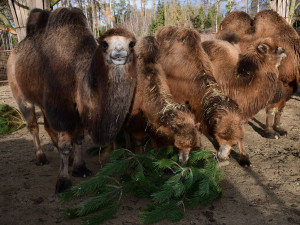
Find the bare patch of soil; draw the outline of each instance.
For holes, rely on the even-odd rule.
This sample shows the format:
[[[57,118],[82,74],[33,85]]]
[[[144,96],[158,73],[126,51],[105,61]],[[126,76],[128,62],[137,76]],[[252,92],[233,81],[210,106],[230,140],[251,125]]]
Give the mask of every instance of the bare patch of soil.
[[[283,125],[288,130],[288,135],[277,140],[266,139],[262,135],[262,129],[265,119],[265,114],[262,110],[246,127],[245,144],[253,166],[246,168],[241,167],[235,159],[237,154],[232,153],[229,166],[224,166],[224,179],[221,184],[223,191],[223,197],[212,205],[205,208],[200,206],[192,210],[187,210],[184,219],[176,224],[193,225],[197,224],[214,225],[237,225],[278,224],[285,225],[300,224],[300,96],[299,92],[288,102],[282,118]],[[50,140],[43,127],[43,119],[39,118],[41,143],[50,163],[44,166],[35,166],[35,151],[31,136],[26,128],[9,135],[0,136],[0,225],[35,225],[40,224],[47,225],[60,224],[64,225],[75,224],[80,224],[80,220],[73,220],[67,221],[62,218],[62,210],[71,204],[62,204],[59,199],[54,193],[54,189],[59,166],[59,155],[54,151]],[[139,212],[151,201],[131,198],[125,202],[116,216],[105,224],[134,225],[139,223]],[[16,106],[8,86],[0,86],[0,103]],[[95,173],[101,169],[99,156],[85,155],[87,167]],[[212,145],[204,136],[201,141],[206,148],[213,149]],[[87,137],[83,147],[87,149],[93,145]],[[85,179],[72,177],[72,183],[76,184]],[[166,220],[157,224],[172,224]],[[101,155],[101,160],[106,156]]]

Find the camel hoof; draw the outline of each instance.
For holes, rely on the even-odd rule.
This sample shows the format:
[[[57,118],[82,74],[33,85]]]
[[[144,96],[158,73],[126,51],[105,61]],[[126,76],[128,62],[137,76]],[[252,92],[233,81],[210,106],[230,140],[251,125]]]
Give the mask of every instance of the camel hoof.
[[[82,164],[74,167],[72,172],[72,176],[77,177],[84,177],[84,178],[91,175],[92,174],[92,170],[91,172],[90,170],[86,168],[85,163]]]
[[[36,162],[36,165],[41,166],[48,164],[49,164],[49,160],[48,162],[46,155],[43,153],[39,154],[38,154]]]
[[[282,128],[278,127],[274,127],[274,130],[281,136],[287,136],[287,131]]]
[[[72,183],[70,179],[65,177],[61,177],[57,180],[56,187],[56,194],[64,192],[66,190],[72,186]]]
[[[247,155],[240,155],[239,160],[239,164],[244,167],[248,166],[248,168],[251,164],[250,159],[249,161],[249,156]]]
[[[279,134],[275,132],[276,133],[266,133],[266,138],[271,139],[279,139],[280,138],[280,134]]]

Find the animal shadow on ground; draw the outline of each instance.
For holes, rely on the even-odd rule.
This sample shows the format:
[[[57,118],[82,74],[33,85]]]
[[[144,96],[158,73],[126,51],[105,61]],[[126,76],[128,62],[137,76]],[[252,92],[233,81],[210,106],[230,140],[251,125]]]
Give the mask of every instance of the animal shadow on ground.
[[[223,195],[221,201],[220,201],[213,205],[224,213],[223,215],[234,214],[238,216],[239,220],[236,224],[277,224],[278,220],[277,216],[270,214],[269,215],[265,214],[264,209],[270,205],[274,206],[274,211],[280,211],[281,222],[285,220],[287,222],[284,224],[299,224],[296,219],[300,217],[300,212],[292,208],[287,206],[283,201],[278,198],[276,194],[263,184],[262,180],[261,175],[259,175],[250,168],[244,168],[245,171],[247,171],[248,175],[254,178],[257,183],[257,185],[261,187],[267,196],[265,201],[263,200],[255,200],[250,202],[244,198],[245,193],[241,193],[234,183],[227,179],[224,179],[221,183],[222,191]],[[221,222],[219,218],[218,224],[228,224],[225,217],[221,216],[222,220]],[[235,209],[233,212],[231,209],[234,204]]]
[[[249,121],[248,123],[253,129],[255,131],[262,137],[267,138],[265,133],[264,130],[265,125],[261,122],[255,118],[252,118],[252,121]],[[252,122],[254,122],[258,125],[256,125]]]

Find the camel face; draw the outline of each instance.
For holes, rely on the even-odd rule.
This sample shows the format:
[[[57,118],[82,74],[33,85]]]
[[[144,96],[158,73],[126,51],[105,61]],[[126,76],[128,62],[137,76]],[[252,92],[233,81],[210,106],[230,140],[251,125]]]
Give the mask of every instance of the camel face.
[[[263,42],[258,45],[256,51],[257,49],[258,54],[262,56],[260,57],[267,57],[266,60],[267,63],[270,63],[270,65],[275,65],[275,66],[277,69],[280,65],[282,59],[286,58],[287,55],[286,54],[285,49],[281,48],[283,47],[275,46],[272,41],[271,43],[267,38],[266,41]]]
[[[135,40],[131,40],[130,38],[122,36],[110,36],[101,41],[101,45],[104,53],[105,54],[105,58],[108,64],[113,64],[117,66],[125,65],[127,63],[132,61],[133,55],[133,49],[135,45]]]
[[[219,144],[218,158],[221,160],[225,160],[229,155],[232,147],[237,144],[241,144],[239,143],[243,140],[244,134],[244,130],[243,126],[245,122],[241,120],[239,116],[235,116],[237,117],[233,119],[231,114],[230,118],[227,116],[223,116],[222,118],[218,119],[215,121],[216,125],[216,129],[215,136],[216,139]]]
[[[173,129],[175,133],[174,140],[174,146],[179,149],[179,154],[178,152],[179,160],[182,164],[183,163],[189,160],[189,152],[193,149],[197,147],[200,147],[200,140],[199,123],[195,124],[193,123],[189,124],[185,123],[183,126],[177,125],[177,128],[173,127],[171,128]]]

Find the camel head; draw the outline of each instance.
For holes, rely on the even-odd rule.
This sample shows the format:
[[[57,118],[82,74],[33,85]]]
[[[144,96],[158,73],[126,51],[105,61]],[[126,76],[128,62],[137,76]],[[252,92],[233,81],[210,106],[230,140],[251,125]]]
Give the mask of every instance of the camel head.
[[[174,145],[179,151],[178,155],[179,157],[179,161],[182,163],[187,162],[189,158],[189,152],[193,149],[198,147],[199,149],[200,145],[200,130],[199,132],[200,125],[199,123],[195,124],[195,120],[191,117],[188,117],[184,118],[178,118],[174,120],[177,120],[175,124],[172,124],[171,128],[174,133]],[[183,120],[181,121],[178,120]]]
[[[113,64],[116,66],[121,66],[126,64],[132,62],[134,53],[134,48],[136,41],[136,39],[133,34],[123,28],[118,27],[107,32],[102,36],[100,38],[99,42],[102,48],[103,53],[105,59],[108,64]]]
[[[285,50],[281,47],[275,45],[272,39],[268,38],[260,38],[249,45],[245,54],[240,56],[240,60],[239,61],[237,70],[240,75],[250,75],[255,76],[259,69],[261,69],[266,66],[269,68],[273,67],[275,69],[274,72],[278,74],[277,68],[278,68],[282,60],[287,57]],[[267,69],[268,72],[271,69]]]
[[[237,114],[231,113],[227,113],[229,114],[223,115],[224,116],[218,118],[214,118],[215,127],[215,131],[214,135],[219,145],[218,157],[220,160],[224,160],[229,156],[231,149],[234,145],[239,144],[243,140],[244,134],[244,125],[245,121],[241,119],[241,116]]]
[[[276,68],[278,68],[280,64],[282,59],[286,58],[287,55],[286,54],[285,49],[284,49],[281,47],[275,45],[273,41],[269,38],[259,39],[259,41],[260,42],[256,43],[256,49],[257,53],[261,55],[261,57],[265,58],[265,61],[263,62],[269,63],[273,66],[274,64]]]

